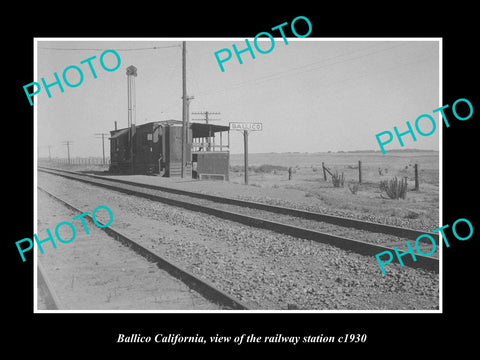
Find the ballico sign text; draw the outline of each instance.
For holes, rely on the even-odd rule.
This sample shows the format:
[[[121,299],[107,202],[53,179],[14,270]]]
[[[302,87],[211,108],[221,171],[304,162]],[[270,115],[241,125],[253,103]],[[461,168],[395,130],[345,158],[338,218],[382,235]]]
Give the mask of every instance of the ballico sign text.
[[[255,123],[237,122],[230,122],[230,130],[234,130],[245,131],[245,130],[250,131],[261,131],[262,129],[262,123]]]

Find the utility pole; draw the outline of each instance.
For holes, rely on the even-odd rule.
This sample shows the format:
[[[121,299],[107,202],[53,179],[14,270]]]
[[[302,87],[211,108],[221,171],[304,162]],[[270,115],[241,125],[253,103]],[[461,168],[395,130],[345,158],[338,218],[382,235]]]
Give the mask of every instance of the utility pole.
[[[209,122],[209,120],[212,121],[217,121],[221,119],[210,119],[209,116],[210,115],[218,115],[221,113],[219,112],[213,112],[205,111],[203,112],[194,112],[191,114],[199,115],[203,115],[206,117],[203,119],[193,119],[191,120],[201,121],[205,121],[207,125]]]
[[[188,125],[190,121],[189,114],[189,108],[191,100],[195,99],[194,96],[187,96],[187,123]]]
[[[109,134],[103,133],[96,133],[93,135],[100,135],[102,139],[102,143],[103,155],[103,160],[102,164],[105,165],[105,155],[104,140],[104,136]],[[97,138],[99,138],[98,136]]]
[[[70,149],[70,144],[74,142],[72,141],[67,140],[67,141],[62,142],[62,144],[67,146],[67,151],[68,161],[68,165],[70,165],[70,152],[69,147]]]
[[[192,96],[187,96],[186,68],[186,41],[183,41],[182,44],[182,157],[181,176],[183,179],[186,175],[186,166],[189,161],[187,158],[188,139],[189,121],[189,107],[190,101],[195,98]]]
[[[182,44],[182,154],[181,158],[182,160],[181,173],[181,177],[184,178],[185,176],[186,147],[186,143],[187,139],[186,137],[187,125],[187,103],[188,105],[186,86],[186,41],[183,41]]]

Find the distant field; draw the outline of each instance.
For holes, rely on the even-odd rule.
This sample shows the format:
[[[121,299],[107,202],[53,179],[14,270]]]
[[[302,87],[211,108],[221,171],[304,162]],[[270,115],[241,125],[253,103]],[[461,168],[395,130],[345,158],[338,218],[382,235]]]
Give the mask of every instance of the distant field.
[[[435,151],[428,152],[420,151],[416,152],[393,152],[385,154],[370,152],[334,153],[279,153],[249,154],[249,166],[258,167],[266,164],[294,168],[292,180],[288,180],[288,171],[282,170],[267,172],[249,172],[249,185],[263,188],[292,189],[303,191],[305,197],[319,201],[327,208],[343,210],[355,213],[359,216],[388,217],[387,221],[394,224],[396,218],[413,220],[419,227],[433,230],[438,223],[439,213],[439,153]],[[407,196],[405,200],[392,200],[380,191],[379,185],[380,181],[394,178],[407,178],[408,184]],[[230,183],[243,183],[243,155],[233,154],[230,160],[233,171],[230,172]],[[344,187],[334,188],[329,174],[325,182],[322,169],[322,162],[334,173],[344,174],[345,182]],[[362,182],[357,193],[353,194],[347,186],[358,182],[358,161],[362,161]],[[419,191],[414,191],[414,164],[418,164],[419,172]]]
[[[249,166],[273,165],[296,168],[298,175],[303,174],[310,169],[320,177],[323,177],[322,168],[322,162],[332,171],[336,170],[340,173],[344,172],[346,180],[358,180],[358,161],[362,161],[362,180],[365,182],[375,182],[379,181],[385,177],[402,177],[406,176],[413,180],[414,173],[413,166],[416,162],[418,164],[422,182],[439,186],[439,153],[434,151],[430,152],[421,152],[394,152],[384,155],[380,153],[368,152],[336,153],[273,153],[249,154]],[[232,167],[243,167],[243,154],[232,154],[230,157],[230,163]]]
[[[249,164],[254,165],[269,164],[276,165],[308,167],[312,165],[321,165],[322,162],[329,163],[334,163],[340,165],[349,165],[356,161],[361,160],[379,164],[389,164],[392,160],[396,162],[415,161],[425,165],[429,165],[433,168],[438,169],[439,152],[435,151],[414,151],[406,152],[387,152],[386,156],[378,152],[356,152],[334,153],[257,153],[249,154]],[[231,165],[243,165],[243,154],[231,154],[230,159]]]

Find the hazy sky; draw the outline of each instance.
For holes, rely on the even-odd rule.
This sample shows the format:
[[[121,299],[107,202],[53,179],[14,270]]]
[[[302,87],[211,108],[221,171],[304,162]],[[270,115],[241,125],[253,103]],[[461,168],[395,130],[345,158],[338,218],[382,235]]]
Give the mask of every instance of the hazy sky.
[[[187,39],[187,94],[195,97],[190,104],[190,112],[208,111],[221,113],[215,124],[224,125],[234,121],[263,122],[263,131],[253,133],[249,138],[249,152],[312,152],[367,149],[379,149],[374,135],[385,130],[393,130],[393,126],[406,130],[406,121],[413,123],[420,114],[431,114],[438,121],[438,113],[433,115],[432,110],[442,105],[439,101],[439,40],[373,41],[369,40],[341,41],[337,39],[308,38],[302,39],[289,38],[286,46],[281,38],[277,39],[274,49],[268,55],[255,52],[256,58],[252,59],[248,52],[242,54],[243,64],[239,64],[235,56],[223,64],[226,72],[221,72],[213,53],[223,48],[231,48],[234,42],[240,50],[245,47],[244,38],[214,40]],[[43,76],[48,84],[54,81],[54,71],[61,78],[64,68],[72,64],[83,69],[84,79],[80,86],[72,89],[64,84],[64,94],[55,86],[50,89],[52,97],[48,98],[44,90],[34,98],[37,109],[38,156],[48,156],[48,144],[54,157],[66,157],[66,148],[61,142],[68,140],[72,141],[71,156],[101,156],[101,142],[93,133],[107,133],[114,128],[114,120],[120,128],[127,127],[127,83],[126,68],[130,65],[137,67],[136,90],[136,125],[152,121],[182,118],[181,39],[162,39],[158,41],[134,39],[127,41],[96,41],[92,38],[81,41],[76,39],[57,41],[38,39],[37,48],[37,83]],[[121,67],[112,72],[104,71],[99,62],[100,53],[107,49],[115,49],[121,57]],[[439,149],[439,128],[431,137],[418,137],[416,143],[405,136],[406,148]],[[231,153],[243,152],[243,137],[240,132],[231,131]],[[98,77],[94,80],[87,65],[79,62],[95,55],[98,57],[92,62]],[[116,62],[112,53],[105,56],[106,66],[114,66]],[[71,83],[78,82],[73,69],[68,73]],[[268,49],[270,42],[260,44],[261,48]],[[398,143],[386,148],[399,148]],[[191,115],[191,120],[201,116]],[[424,132],[430,131],[425,124]],[[161,47],[157,49],[139,49]]]

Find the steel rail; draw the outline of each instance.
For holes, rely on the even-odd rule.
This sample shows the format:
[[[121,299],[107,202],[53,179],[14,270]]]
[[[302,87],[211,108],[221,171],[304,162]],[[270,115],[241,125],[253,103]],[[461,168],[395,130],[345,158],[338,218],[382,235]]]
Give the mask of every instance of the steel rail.
[[[329,223],[334,225],[351,228],[401,237],[407,239],[413,240],[426,233],[418,230],[360,220],[308,211],[304,210],[294,209],[276,205],[271,205],[258,202],[242,200],[232,198],[194,192],[156,185],[146,184],[120,179],[113,179],[91,174],[85,174],[67,170],[39,167],[40,171],[50,170],[105,180],[135,186],[182,195],[228,204],[251,208],[281,214],[293,216],[310,220]],[[439,238],[438,234],[429,232],[428,234],[434,239],[437,245],[439,244]]]
[[[279,233],[310,240],[334,246],[363,255],[369,256],[373,256],[381,252],[389,251],[393,254],[394,250],[390,248],[374,244],[333,235],[299,227],[228,211],[171,198],[147,193],[137,190],[123,188],[115,185],[102,183],[91,179],[82,178],[83,174],[73,173],[58,173],[47,171],[52,174],[110,189],[116,191],[144,198],[193,211],[204,213],[250,226],[273,231]],[[439,273],[439,261],[435,258],[418,255],[416,255],[416,261],[408,257],[402,259],[404,265],[414,268],[419,268]],[[393,262],[398,262],[398,258],[393,257]],[[101,180],[108,182],[109,180],[102,177]],[[132,185],[128,184],[130,186],[136,186],[137,182]]]
[[[209,281],[199,278],[172,261],[153,252],[144,247],[112,227],[111,225],[100,229],[110,236],[128,247],[149,261],[156,264],[160,269],[164,270],[172,276],[178,279],[184,283],[190,288],[196,291],[208,300],[220,306],[236,310],[248,310],[248,308],[244,303],[232,296],[213,286]],[[74,212],[84,213],[83,211],[54,195],[39,186],[39,190],[61,203]],[[89,214],[85,216],[93,223],[93,219]],[[97,223],[104,224],[97,220]]]

